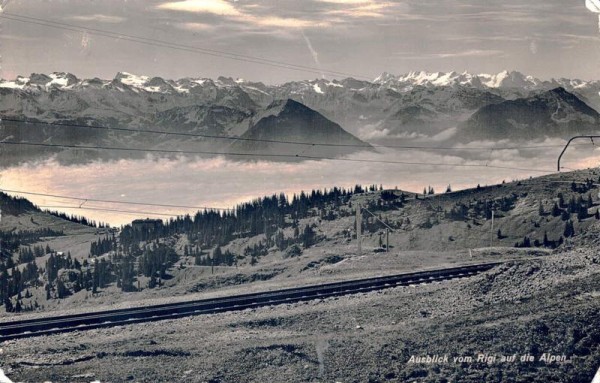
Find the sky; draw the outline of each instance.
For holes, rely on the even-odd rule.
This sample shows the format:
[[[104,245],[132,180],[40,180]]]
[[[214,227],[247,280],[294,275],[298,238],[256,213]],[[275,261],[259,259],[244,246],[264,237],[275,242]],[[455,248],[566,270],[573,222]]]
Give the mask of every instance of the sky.
[[[0,21],[1,78],[10,79],[31,73],[70,72],[80,77],[113,78],[118,71],[168,78],[226,76],[274,84],[301,79],[348,77],[324,72],[331,71],[372,79],[384,72],[400,74],[415,70],[495,73],[505,70],[516,70],[544,79],[563,77],[591,80],[600,78],[600,34],[598,28],[598,16],[586,8],[584,0],[533,0],[529,1],[447,0],[189,0],[176,1],[155,0],[4,0],[3,17]],[[300,71],[254,63],[213,54],[171,49],[175,44],[315,68],[309,71]],[[107,31],[166,43],[161,47],[101,35]],[[48,21],[62,24],[62,29],[43,26]],[[89,28],[85,32],[75,26]]]
[[[561,77],[600,80],[600,35],[597,15],[587,9],[584,0],[491,1],[487,0],[185,0],[0,0],[0,78],[9,79],[33,73],[70,72],[81,78],[112,78],[119,72],[168,78],[225,76],[274,84],[303,79],[352,77],[373,79],[383,72],[402,74],[411,71],[493,73],[514,69],[544,79]],[[429,184],[440,190],[450,184],[457,189],[554,172],[556,152],[531,153],[493,150],[477,158],[414,152],[377,154],[379,159],[449,163],[475,163],[482,168],[412,167],[351,162],[311,161],[295,164],[265,163],[235,163],[219,158],[208,160],[124,160],[110,164],[100,162],[79,166],[63,166],[52,160],[3,169],[0,175],[0,188],[51,194],[128,201],[132,200],[185,205],[229,207],[256,197],[280,192],[292,193],[310,189],[373,183],[417,192]],[[73,200],[30,198],[36,203],[118,225],[148,214],[122,214],[73,208]],[[599,152],[592,146],[585,151],[570,151],[575,157],[565,159],[570,170],[597,165]],[[485,168],[488,163],[538,169],[532,172]],[[100,207],[141,211],[137,206],[96,204]],[[190,211],[161,210],[161,214],[182,214]],[[293,63],[299,71],[281,67]]]

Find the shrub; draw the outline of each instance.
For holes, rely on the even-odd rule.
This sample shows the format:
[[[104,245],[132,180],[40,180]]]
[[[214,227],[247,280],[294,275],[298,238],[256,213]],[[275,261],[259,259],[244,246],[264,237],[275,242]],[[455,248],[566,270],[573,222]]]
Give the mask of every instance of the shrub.
[[[289,247],[286,250],[284,254],[284,258],[291,258],[299,256],[302,254],[302,250],[301,249],[298,245],[294,244]]]

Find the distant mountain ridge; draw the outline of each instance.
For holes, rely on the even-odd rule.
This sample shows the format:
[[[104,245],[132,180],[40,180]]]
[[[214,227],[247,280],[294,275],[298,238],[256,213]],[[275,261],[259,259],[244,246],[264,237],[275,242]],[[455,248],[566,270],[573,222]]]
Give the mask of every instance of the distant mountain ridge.
[[[455,72],[434,72],[416,71],[397,76],[386,73],[384,73],[375,79],[373,83],[402,85],[441,86],[466,85],[478,88],[505,88],[538,89],[548,87],[564,85],[568,82],[572,86],[577,86],[586,83],[580,80],[554,79],[547,81],[541,80],[532,76],[523,74],[517,71],[510,71],[506,70],[495,74],[473,74],[466,72],[461,73]]]
[[[393,86],[453,86],[457,85],[481,88],[514,88],[534,90],[555,88],[561,86],[567,89],[580,89],[599,85],[599,80],[590,81],[563,78],[544,80],[516,71],[505,70],[496,74],[474,74],[467,72],[437,72],[415,71],[399,75],[395,75],[385,72],[371,81],[348,78],[340,80],[330,80],[320,79],[289,82],[277,85],[267,85],[263,83],[230,78],[221,76],[215,80],[207,78],[194,78],[188,77],[175,80],[164,79],[160,77],[141,76],[125,72],[118,72],[112,80],[95,78],[89,79],[80,79],[73,74],[64,72],[54,72],[48,75],[33,73],[29,77],[19,76],[13,80],[0,79],[0,88],[48,90],[52,88],[61,89],[79,89],[87,87],[102,87],[122,85],[134,90],[155,93],[189,93],[202,87],[213,86],[225,88],[239,86],[245,90],[266,91],[294,86],[300,91],[312,89],[314,93],[325,94],[329,87],[333,87],[355,89],[362,88],[369,84]]]
[[[530,135],[512,135],[504,128],[497,131],[482,129],[481,134],[465,134],[465,124],[483,108],[482,113],[500,112],[490,106],[527,98],[561,87],[591,108],[600,110],[600,82],[565,79],[542,80],[514,71],[504,71],[494,75],[451,72],[428,73],[420,71],[397,76],[385,73],[371,81],[349,78],[338,80],[316,79],[272,85],[224,77],[215,80],[203,78],[166,79],[120,72],[112,80],[80,79],[70,73],[33,74],[28,77],[20,76],[13,80],[0,80],[0,116],[35,121],[159,130],[177,133],[191,133],[240,137],[269,112],[273,103],[290,99],[305,105],[361,140],[381,144],[400,144],[416,140],[486,139],[544,139],[535,133],[556,134],[556,129],[533,129]],[[204,150],[226,152],[232,140],[181,137],[147,134],[133,134],[32,126],[26,129],[4,121],[0,130],[0,139],[15,139],[72,144],[121,144],[165,148],[176,147],[183,150]],[[25,148],[26,155],[36,155],[39,151]],[[12,158],[10,148],[4,158]]]
[[[346,131],[337,124],[329,120],[319,113],[294,100],[288,99],[275,102],[270,105],[259,120],[254,124],[241,136],[239,141],[234,142],[229,148],[228,152],[237,152],[263,154],[293,155],[300,154],[310,156],[338,156],[372,148],[368,143],[362,141]],[[332,145],[331,147],[322,145],[310,145],[310,143]],[[281,141],[289,143],[274,142]]]
[[[536,139],[542,137],[559,137],[567,139],[578,134],[592,134],[600,131],[600,114],[577,97],[563,88],[559,87],[525,98],[505,101],[501,103],[487,105],[481,108],[468,119],[459,130],[460,139],[466,142],[479,139],[501,139],[508,137],[515,139]]]

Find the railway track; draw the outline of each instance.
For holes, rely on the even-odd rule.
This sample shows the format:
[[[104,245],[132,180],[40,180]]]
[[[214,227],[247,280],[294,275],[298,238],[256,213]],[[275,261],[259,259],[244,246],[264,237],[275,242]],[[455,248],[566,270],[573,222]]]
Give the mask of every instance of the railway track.
[[[184,317],[189,316],[243,310],[251,308],[312,300],[379,290],[400,286],[414,285],[452,279],[469,277],[492,269],[501,263],[481,264],[379,277],[331,283],[240,295],[142,307],[112,310],[97,312],[6,322],[0,324],[0,342],[16,339],[66,332],[78,331]]]

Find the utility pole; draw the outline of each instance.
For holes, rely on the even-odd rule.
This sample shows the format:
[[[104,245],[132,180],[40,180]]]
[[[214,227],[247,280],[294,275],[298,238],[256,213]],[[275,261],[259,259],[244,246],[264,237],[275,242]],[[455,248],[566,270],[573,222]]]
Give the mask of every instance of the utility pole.
[[[492,208],[491,217],[491,225],[490,242],[490,248],[491,248],[493,243],[494,227],[494,214],[495,212]]]
[[[356,229],[358,248],[358,255],[361,256],[362,254],[362,223],[361,208],[360,204],[356,204]]]
[[[368,213],[383,225],[385,226],[386,230],[386,252],[389,252],[389,231],[394,231],[394,229],[384,222],[377,216],[368,210],[366,209],[361,209]],[[360,209],[360,206],[357,208]],[[362,215],[360,218],[361,218],[362,221]]]
[[[386,252],[389,252],[389,230],[390,229],[386,228]]]

